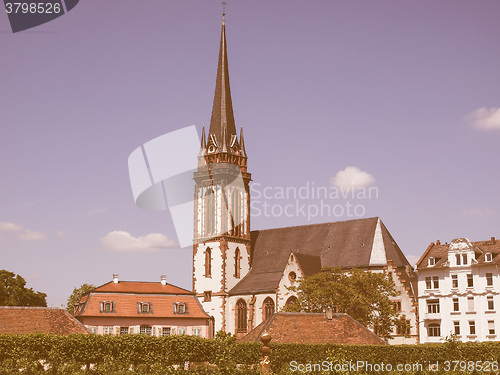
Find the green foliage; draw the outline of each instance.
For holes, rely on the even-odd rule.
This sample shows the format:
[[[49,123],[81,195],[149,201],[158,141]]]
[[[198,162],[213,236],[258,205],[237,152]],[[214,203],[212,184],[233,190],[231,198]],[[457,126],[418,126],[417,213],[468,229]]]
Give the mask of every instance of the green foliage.
[[[298,293],[298,299],[295,303],[285,307],[285,311],[323,312],[329,308],[338,313],[346,313],[367,327],[376,329],[378,335],[385,338],[389,337],[396,322],[398,314],[393,308],[389,297],[396,296],[394,281],[388,274],[367,272],[357,269],[346,271],[339,268],[324,268],[318,273],[301,279],[298,286],[290,288]]]
[[[26,282],[23,277],[12,272],[4,270],[0,270],[0,306],[32,306],[45,307],[47,306],[46,299],[46,294],[41,292],[36,292],[31,288],[26,288]]]
[[[82,296],[87,293],[96,288],[94,285],[85,283],[78,288],[74,288],[72,294],[68,297],[67,302],[66,310],[71,314],[73,314],[75,305],[79,302]]]
[[[0,375],[26,374],[31,375],[102,375],[158,375],[181,374],[208,375],[257,375],[262,344],[256,343],[239,343],[234,341],[232,335],[220,335],[215,339],[205,339],[193,336],[180,336],[156,337],[141,335],[108,336],[94,335],[80,335],[60,336],[41,334],[31,335],[0,335]],[[398,364],[422,364],[421,370],[413,371],[372,372],[360,370],[353,373],[361,375],[374,373],[420,375],[426,375],[443,373],[467,375],[479,373],[472,371],[444,371],[445,361],[477,362],[486,361],[500,363],[500,342],[474,343],[460,343],[455,340],[449,340],[442,344],[388,346],[363,346],[326,344],[322,345],[292,344],[271,344],[271,362],[274,375],[285,375],[303,373],[299,371],[292,371],[291,364],[294,360],[296,364],[319,364],[325,362],[335,365],[361,361],[372,364],[390,364],[394,370]],[[440,363],[440,371],[429,371],[429,363]],[[312,371],[307,374],[342,373],[348,372],[338,372]],[[487,373],[495,374],[498,370],[492,370]]]

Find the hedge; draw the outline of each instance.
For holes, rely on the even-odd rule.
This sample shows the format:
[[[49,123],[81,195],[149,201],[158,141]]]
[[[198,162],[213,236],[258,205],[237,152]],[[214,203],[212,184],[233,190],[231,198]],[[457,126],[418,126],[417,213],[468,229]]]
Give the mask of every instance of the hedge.
[[[27,335],[0,335],[0,375],[23,374],[51,374],[58,375],[91,374],[121,375],[142,374],[162,375],[169,374],[211,374],[215,375],[258,374],[257,366],[262,345],[258,343],[236,343],[232,338],[208,339],[192,336],[155,337],[143,335],[106,336],[98,335],[79,335],[61,336],[42,334]],[[499,373],[490,366],[490,371],[479,371],[485,361],[500,363],[500,342],[476,343],[460,343],[451,341],[443,344],[384,346],[354,346],[327,344],[323,345],[291,344],[271,344],[271,361],[273,373],[278,375],[299,374],[395,374],[460,374]],[[416,367],[411,371],[397,371],[397,365],[412,365],[421,364],[421,368]],[[429,364],[440,364],[436,371],[429,370]],[[450,362],[449,371],[445,371],[446,360]],[[456,371],[451,371],[456,363]],[[465,366],[465,371],[459,371]]]

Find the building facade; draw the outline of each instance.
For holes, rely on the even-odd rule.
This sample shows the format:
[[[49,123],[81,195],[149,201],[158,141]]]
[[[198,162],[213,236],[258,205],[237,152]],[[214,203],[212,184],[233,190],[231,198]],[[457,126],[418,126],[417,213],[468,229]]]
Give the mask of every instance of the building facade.
[[[166,277],[162,276],[161,282],[145,282],[119,281],[118,275],[114,275],[113,280],[83,295],[75,309],[74,315],[91,333],[119,335],[132,334],[143,334],[157,336],[180,335],[193,335],[208,338],[213,337],[213,325],[212,320],[204,311],[198,300],[192,292],[166,283]]]
[[[404,255],[380,219],[376,218],[255,231],[250,231],[250,188],[251,176],[247,169],[247,157],[242,130],[237,134],[233,112],[229,79],[225,24],[223,19],[214,99],[210,127],[206,135],[204,128],[198,159],[198,170],[193,174],[196,184],[194,198],[193,289],[205,311],[214,318],[215,331],[222,330],[242,337],[288,303],[293,303],[296,297],[287,287],[296,286],[300,278],[317,272],[323,267],[359,268],[374,272],[385,272],[392,276],[400,295],[394,298],[394,306],[401,314],[401,323],[395,331],[390,343],[414,343],[418,341],[416,291],[417,279]]]
[[[465,238],[454,239],[450,244],[431,243],[417,264],[418,278],[418,286],[420,342],[424,343],[439,342],[452,335],[464,342],[469,341],[498,341],[500,326],[500,269],[500,242],[493,237],[488,241],[471,242]]]

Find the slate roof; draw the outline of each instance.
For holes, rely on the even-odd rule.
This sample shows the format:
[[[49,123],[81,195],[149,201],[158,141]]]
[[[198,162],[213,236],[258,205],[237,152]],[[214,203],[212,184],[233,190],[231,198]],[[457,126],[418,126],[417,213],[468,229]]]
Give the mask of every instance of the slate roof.
[[[58,308],[34,307],[0,307],[0,334],[18,334],[45,333],[61,335],[78,334],[87,334],[89,333],[83,325],[65,310]]]
[[[229,293],[233,295],[260,292],[274,292],[281,278],[291,252],[295,253],[300,264],[306,275],[315,273],[323,267],[360,268],[372,267],[370,260],[377,224],[380,218],[374,217],[372,218],[272,229],[255,231],[251,231],[252,247],[252,262],[250,271]],[[392,259],[395,267],[400,267],[410,265],[408,261],[382,222],[380,221],[386,259]]]
[[[281,312],[275,314],[270,318],[262,323],[241,339],[240,342],[259,342],[260,336],[266,331],[272,336],[271,343],[294,343],[317,344],[332,343],[336,344],[377,345],[387,345],[387,342],[376,335],[347,314],[334,314],[334,318],[330,320],[327,319],[326,314],[318,313],[289,313]]]
[[[417,269],[447,267],[448,253],[453,242],[467,240],[465,239],[455,239],[449,245],[448,243],[442,244],[439,241],[431,243],[417,263]],[[478,264],[493,264],[500,265],[500,241],[493,236],[490,240],[482,241],[470,242],[474,251],[477,263]],[[491,253],[493,258],[492,262],[485,262],[485,253]],[[436,261],[435,266],[428,266],[428,260],[430,257],[434,257]]]
[[[232,135],[236,135],[236,130],[231,97],[228,66],[227,49],[225,27],[225,22],[223,22],[221,36],[219,56],[213,106],[208,139],[206,144],[213,144],[211,136],[215,136],[218,146],[222,146],[225,137],[225,144],[229,147]]]

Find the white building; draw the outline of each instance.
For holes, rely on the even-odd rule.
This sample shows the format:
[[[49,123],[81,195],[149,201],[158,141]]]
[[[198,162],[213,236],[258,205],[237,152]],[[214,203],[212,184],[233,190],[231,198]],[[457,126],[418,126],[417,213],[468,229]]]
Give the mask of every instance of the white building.
[[[208,133],[203,130],[201,146],[198,157],[198,170],[194,173],[195,187],[193,266],[193,288],[205,311],[214,318],[215,331],[223,330],[242,337],[277,311],[281,311],[287,303],[293,303],[297,296],[286,287],[297,285],[300,278],[319,272],[324,267],[358,268],[372,272],[384,272],[391,275],[400,294],[392,299],[394,306],[402,315],[390,343],[414,343],[418,341],[416,289],[417,278],[404,255],[381,220],[377,217],[339,222],[250,231],[250,188],[251,175],[246,168],[248,159],[242,133],[238,136],[233,112],[229,80],[225,26],[223,22],[216,82],[212,114]]]
[[[471,242],[465,238],[455,239],[449,244],[431,243],[417,264],[418,278],[419,326],[420,343],[441,342],[445,338],[453,334],[461,341],[498,341],[500,330],[500,272],[499,268],[500,260],[500,243],[493,236],[490,241]]]

